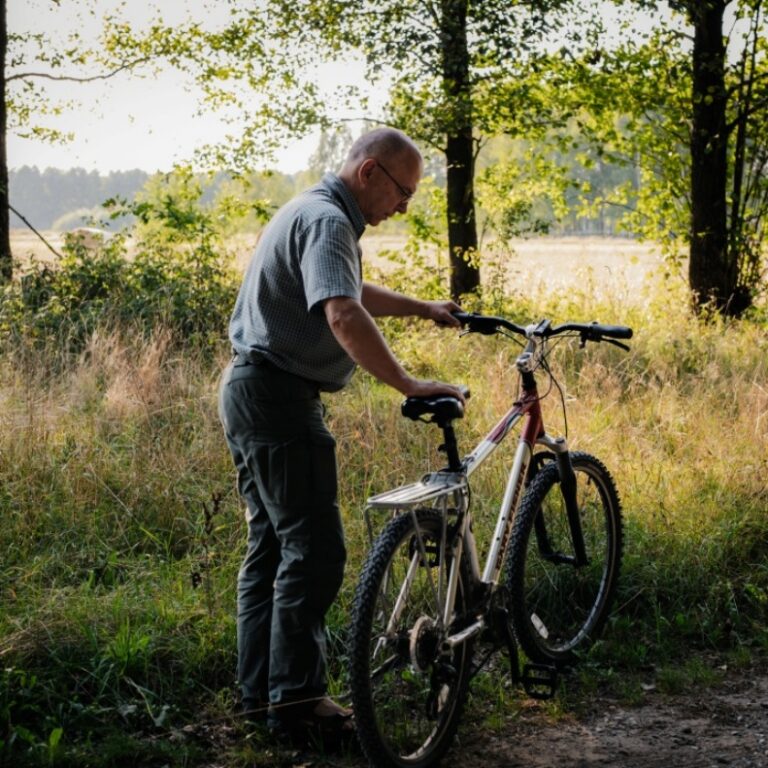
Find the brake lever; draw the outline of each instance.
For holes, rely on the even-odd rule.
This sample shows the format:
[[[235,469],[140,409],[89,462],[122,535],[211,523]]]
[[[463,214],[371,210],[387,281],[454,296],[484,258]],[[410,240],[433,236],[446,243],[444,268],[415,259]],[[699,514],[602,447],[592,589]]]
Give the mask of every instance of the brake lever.
[[[583,349],[588,341],[591,341],[597,343],[602,342],[606,342],[618,347],[626,351],[630,351],[630,347],[621,342],[614,339],[602,336],[591,336],[582,331],[580,335],[580,341],[579,348]]]
[[[630,347],[627,345],[614,339],[602,337],[601,341],[607,342],[620,348],[626,351],[630,351]]]

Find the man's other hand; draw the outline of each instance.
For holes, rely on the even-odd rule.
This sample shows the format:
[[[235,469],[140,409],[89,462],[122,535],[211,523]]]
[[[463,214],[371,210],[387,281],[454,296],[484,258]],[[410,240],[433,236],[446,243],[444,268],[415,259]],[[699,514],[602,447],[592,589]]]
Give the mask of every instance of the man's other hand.
[[[461,307],[456,303],[450,300],[445,301],[426,301],[425,304],[427,308],[426,317],[434,321],[437,325],[442,326],[458,327],[462,324],[453,316],[453,312],[461,311]]]

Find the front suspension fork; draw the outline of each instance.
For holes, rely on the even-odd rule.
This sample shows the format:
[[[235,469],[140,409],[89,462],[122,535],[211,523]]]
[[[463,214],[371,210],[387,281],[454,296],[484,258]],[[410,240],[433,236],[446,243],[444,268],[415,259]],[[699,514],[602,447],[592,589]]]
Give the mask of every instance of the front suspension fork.
[[[552,451],[549,456],[554,458],[557,464],[560,480],[560,489],[564,501],[573,550],[573,555],[553,551],[547,531],[547,521],[542,511],[537,514],[534,523],[535,534],[541,555],[550,561],[580,567],[588,563],[578,502],[576,477],[570,453],[564,438],[553,438],[545,434],[537,441]],[[537,466],[534,461],[533,468]]]
[[[579,567],[586,565],[588,561],[585,546],[578,503],[576,477],[573,467],[570,451],[556,453],[556,459],[560,477],[561,492],[563,497],[573,546],[575,565]]]

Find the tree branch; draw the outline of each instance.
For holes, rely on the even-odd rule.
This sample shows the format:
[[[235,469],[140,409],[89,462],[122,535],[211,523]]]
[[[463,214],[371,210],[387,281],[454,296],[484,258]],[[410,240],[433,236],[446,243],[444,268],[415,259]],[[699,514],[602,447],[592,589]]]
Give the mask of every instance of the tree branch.
[[[748,78],[744,78],[743,80],[736,83],[725,91],[729,96],[736,92],[745,85],[756,85],[768,80],[768,72],[763,72]]]
[[[40,232],[18,211],[8,203],[8,209],[14,213],[17,217],[21,219],[24,223],[48,248],[51,252],[59,258],[63,258],[62,254],[56,250]]]
[[[82,77],[63,75],[59,76],[48,73],[40,72],[26,72],[13,74],[6,77],[5,82],[8,83],[15,80],[19,80],[35,78],[40,78],[55,81],[67,81],[84,83],[99,80],[105,80],[113,77],[123,71],[134,67],[149,61],[149,57],[143,57],[125,63],[107,73],[86,77]]]
[[[745,109],[733,120],[726,124],[726,131],[728,135],[738,124],[741,120],[750,118],[768,106],[768,95],[767,95],[755,101],[749,108]]]

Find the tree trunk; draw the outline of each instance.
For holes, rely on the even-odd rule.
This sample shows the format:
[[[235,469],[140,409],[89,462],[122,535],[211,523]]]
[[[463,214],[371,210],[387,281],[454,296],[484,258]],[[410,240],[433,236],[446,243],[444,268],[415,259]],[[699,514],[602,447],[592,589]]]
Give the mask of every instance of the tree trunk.
[[[737,296],[738,272],[735,258],[728,252],[727,206],[727,153],[728,139],[726,125],[727,95],[725,85],[725,49],[723,39],[723,18],[726,0],[697,0],[688,3],[689,15],[694,27],[691,158],[691,204],[692,208],[689,277],[694,306],[698,311],[708,304],[720,312],[732,313],[741,302]]]
[[[761,249],[753,235],[754,227],[752,216],[748,213],[750,198],[754,197],[748,178],[752,174],[746,170],[749,164],[748,147],[756,141],[751,132],[755,128],[750,125],[750,114],[754,105],[754,93],[756,70],[761,43],[760,26],[760,2],[753,9],[752,27],[749,36],[749,43],[744,48],[738,71],[737,88],[732,98],[737,111],[732,120],[732,176],[728,238],[728,250],[730,257],[736,263],[738,286],[736,298],[731,304],[733,314],[737,314],[751,306],[753,297],[761,281],[762,264]]]
[[[471,136],[452,136],[448,138],[446,153],[447,169],[448,236],[451,268],[451,295],[456,301],[464,294],[476,291],[480,283],[479,270],[476,259],[478,241],[475,216],[473,179],[474,180],[473,144]]]
[[[443,82],[447,98],[451,106],[452,116],[447,133],[446,147],[448,236],[451,270],[451,297],[458,301],[461,295],[475,291],[480,285],[479,266],[475,263],[478,241],[475,213],[474,192],[474,152],[470,64],[466,31],[468,0],[442,0],[441,33]]]
[[[9,282],[12,277],[12,259],[10,243],[8,170],[6,145],[7,115],[5,93],[5,69],[7,46],[7,7],[6,0],[0,0],[0,148],[0,284]]]

